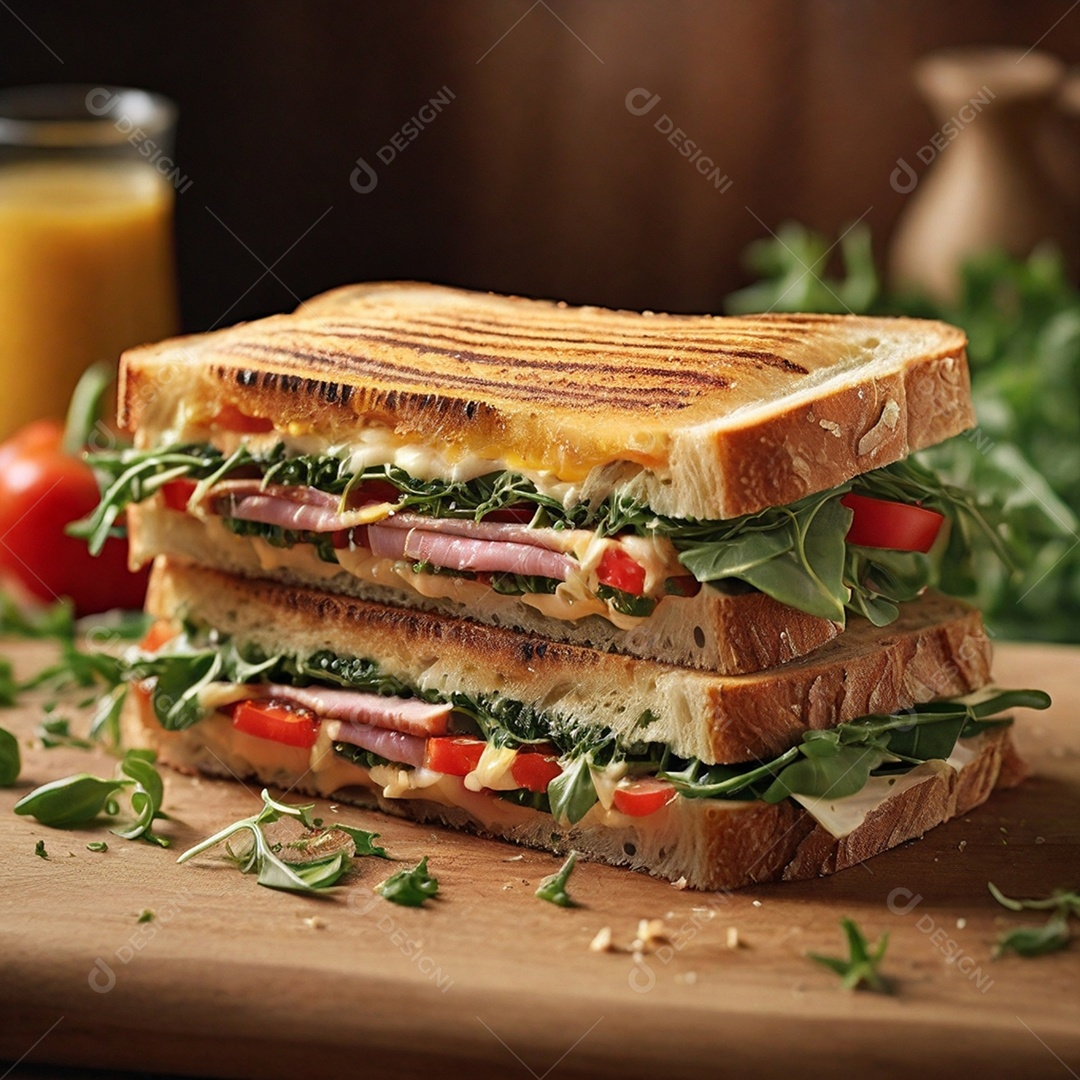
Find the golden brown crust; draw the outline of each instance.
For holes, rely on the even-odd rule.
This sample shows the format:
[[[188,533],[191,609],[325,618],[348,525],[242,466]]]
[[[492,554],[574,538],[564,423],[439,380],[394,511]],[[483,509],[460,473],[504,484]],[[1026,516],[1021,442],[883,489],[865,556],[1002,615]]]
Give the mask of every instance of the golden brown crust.
[[[258,579],[246,579],[159,558],[152,575],[146,610],[162,618],[194,617],[227,634],[258,645],[268,652],[331,650],[373,659],[386,671],[412,684],[444,692],[495,693],[616,732],[627,740],[667,743],[680,755],[712,763],[753,760],[783,752],[809,728],[825,728],[874,712],[890,712],[923,701],[969,693],[988,682],[990,649],[978,613],[967,605],[932,593],[903,607],[899,620],[883,629],[855,619],[846,632],[808,656],[767,672],[726,677],[550,641],[435,614],[405,610]]]
[[[649,315],[482,294],[415,283],[382,283],[347,287],[316,297],[295,313],[128,351],[122,359],[120,421],[129,429],[166,426],[182,404],[205,423],[224,402],[285,427],[346,441],[359,420],[388,426],[402,437],[441,444],[453,454],[475,453],[576,480],[605,463],[625,460],[643,466],[643,489],[655,510],[681,517],[728,518],[797,499],[954,435],[972,424],[963,332],[923,320],[821,315],[701,316]]]
[[[997,786],[1009,784],[1008,762],[1018,762],[1008,729],[995,729],[984,735],[976,758],[958,772],[942,763],[921,782],[898,793],[868,813],[864,821],[846,836],[836,837],[816,822],[809,812],[790,799],[771,805],[760,802],[732,803],[719,800],[677,798],[665,808],[644,818],[590,816],[572,828],[557,829],[550,815],[522,807],[501,806],[498,822],[483,814],[492,805],[486,798],[459,791],[464,804],[452,807],[429,799],[386,798],[377,784],[355,782],[333,793],[334,801],[372,808],[420,821],[449,825],[547,850],[576,850],[590,859],[641,870],[671,880],[684,879],[690,887],[710,890],[731,889],[778,880],[801,880],[831,874],[883,852],[983,803]],[[180,770],[271,784],[298,793],[324,795],[315,776],[281,760],[255,763],[215,741],[214,731],[195,726],[182,732],[164,732],[157,723],[145,695],[130,695],[124,714],[125,743],[155,748],[160,761]]]

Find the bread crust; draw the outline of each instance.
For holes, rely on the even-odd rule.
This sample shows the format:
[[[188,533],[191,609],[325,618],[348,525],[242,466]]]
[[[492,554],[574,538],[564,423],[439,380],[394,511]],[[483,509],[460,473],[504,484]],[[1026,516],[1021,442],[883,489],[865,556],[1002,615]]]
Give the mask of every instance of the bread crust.
[[[727,764],[779,755],[811,728],[823,729],[870,713],[889,712],[934,698],[956,696],[978,689],[989,680],[990,648],[977,611],[962,603],[931,593],[903,607],[898,621],[882,629],[854,619],[846,632],[810,655],[770,671],[738,676],[722,676],[551,641],[436,614],[406,610],[264,580],[240,578],[170,559],[157,559],[151,579],[146,610],[162,619],[195,618],[226,634],[259,646],[269,653],[326,649],[376,660],[385,671],[424,689],[503,695],[592,726],[607,727],[628,742],[653,741],[669,745],[680,756]]]
[[[546,616],[514,596],[503,595],[484,585],[461,582],[461,599],[423,596],[403,583],[398,589],[366,581],[320,560],[311,545],[306,547],[307,559],[290,558],[289,565],[266,565],[267,555],[279,560],[281,554],[257,538],[236,535],[186,513],[165,509],[153,501],[128,508],[127,518],[132,566],[136,568],[162,554],[232,574],[267,579],[376,602],[466,619],[564,642],[724,674],[740,674],[765,670],[804,655],[834,638],[840,631],[838,624],[795,610],[757,591],[724,591],[704,586],[695,597],[664,596],[651,616],[632,630],[623,630],[596,614],[575,622]]]
[[[593,860],[639,870],[698,889],[723,890],[782,880],[802,880],[835,873],[885,851],[983,803],[997,786],[1010,786],[1018,780],[1017,760],[1008,729],[1000,728],[983,734],[977,757],[959,772],[943,763],[918,784],[908,787],[870,812],[861,825],[845,836],[836,838],[791,798],[772,805],[761,802],[728,803],[718,800],[678,798],[645,819],[592,813],[576,826],[558,829],[549,814],[508,804],[499,807],[499,822],[483,813],[491,798],[460,791],[464,806],[452,806],[422,798],[385,798],[379,785],[362,779],[367,770],[357,769],[357,781],[333,793],[334,800],[426,822],[452,826],[541,849],[564,852],[572,849]],[[125,743],[155,749],[161,762],[184,772],[254,781],[305,794],[326,795],[312,775],[287,764],[254,763],[222,745],[207,746],[203,721],[182,732],[166,732],[158,726],[146,695],[131,694],[123,716]]]
[[[383,425],[405,439],[433,443],[454,455],[477,454],[576,481],[612,461],[640,465],[641,493],[656,511],[678,517],[722,519],[788,503],[953,436],[973,424],[963,332],[944,324],[920,320],[821,315],[700,316],[641,314],[478,293],[408,282],[348,286],[314,298],[294,313],[131,350],[122,359],[119,399],[120,423],[131,431],[207,423],[223,404],[275,422],[278,429],[316,433],[331,443],[347,441],[359,423]]]

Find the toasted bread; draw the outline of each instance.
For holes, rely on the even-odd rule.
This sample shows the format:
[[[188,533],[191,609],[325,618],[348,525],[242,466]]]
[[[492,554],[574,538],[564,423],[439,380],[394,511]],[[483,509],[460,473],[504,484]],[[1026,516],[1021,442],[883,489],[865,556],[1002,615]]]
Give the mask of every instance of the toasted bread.
[[[767,881],[808,879],[848,868],[982,804],[996,787],[1016,785],[1027,772],[1014,750],[1008,729],[992,730],[975,739],[962,766],[935,760],[918,767],[877,804],[835,833],[817,822],[811,812],[790,798],[776,804],[678,798],[648,817],[631,817],[597,806],[575,827],[557,828],[549,814],[466,790],[458,777],[447,777],[435,787],[410,792],[403,797],[388,798],[367,770],[353,765],[339,775],[348,785],[340,788],[307,769],[292,749],[236,733],[226,716],[218,712],[185,731],[167,732],[158,725],[146,695],[130,695],[123,718],[125,743],[155,749],[161,761],[183,772],[256,781],[296,793],[333,796],[334,801],[377,809],[420,821],[449,825],[539,848],[565,852],[573,848],[590,859],[638,869],[700,889],[732,889]]]
[[[475,457],[577,483],[601,467],[622,462],[637,472],[637,492],[659,513],[683,518],[725,519],[794,501],[954,435],[973,424],[963,333],[941,323],[909,319],[774,314],[733,318],[633,313],[477,293],[409,282],[357,285],[328,292],[287,315],[131,350],[123,356],[119,397],[121,422],[146,445],[166,432],[191,434],[205,429],[225,405],[273,422],[277,431],[335,444],[348,443],[360,425],[381,426],[403,441],[438,447],[449,460]]]
[[[132,566],[139,566],[159,555],[167,555],[232,574],[269,579],[371,601],[454,616],[573,644],[726,674],[740,674],[768,669],[808,653],[839,634],[839,625],[792,608],[748,587],[723,589],[704,587],[692,598],[672,595],[662,598],[652,615],[631,630],[623,630],[596,614],[576,621],[548,617],[516,596],[502,594],[478,582],[444,576],[404,579],[390,573],[382,584],[358,577],[336,565],[321,561],[310,544],[286,550],[271,547],[263,540],[231,533],[214,520],[205,521],[161,506],[159,499],[129,508],[127,518]],[[451,596],[425,596],[406,583],[434,584],[452,592]]]
[[[472,694],[497,694],[594,728],[608,728],[627,742],[658,742],[670,746],[677,755],[716,764],[762,759],[785,751],[807,730],[827,728],[870,713],[891,712],[936,698],[964,695],[989,681],[990,648],[977,611],[964,604],[932,593],[904,606],[898,620],[884,629],[856,619],[846,632],[810,655],[770,671],[738,676],[722,676],[546,640],[430,613],[407,610],[263,580],[242,578],[168,559],[158,559],[152,575],[146,610],[163,619],[191,619],[271,654],[306,655],[323,649],[376,661],[382,670],[419,689]]]

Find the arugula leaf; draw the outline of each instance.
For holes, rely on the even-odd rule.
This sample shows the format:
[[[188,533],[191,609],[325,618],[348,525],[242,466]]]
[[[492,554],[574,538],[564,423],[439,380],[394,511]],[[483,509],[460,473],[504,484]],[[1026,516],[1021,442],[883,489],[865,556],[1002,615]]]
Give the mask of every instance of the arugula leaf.
[[[16,703],[17,686],[14,679],[12,663],[7,659],[0,656],[0,707],[13,707]]]
[[[263,830],[263,826],[288,817],[295,818],[313,834],[321,835],[327,831],[316,828],[308,815],[315,804],[295,805],[275,801],[264,788],[261,793],[264,805],[259,813],[231,824],[183,853],[176,862],[182,863],[222,843],[226,845],[227,857],[237,865],[242,873],[257,873],[257,883],[267,887],[310,895],[324,895],[327,889],[337,884],[349,867],[348,858],[344,853],[338,852],[296,865],[291,865],[282,860]],[[236,854],[228,843],[233,837],[245,832],[249,834],[250,843],[246,851]]]
[[[11,787],[17,779],[21,768],[21,759],[20,750],[17,738],[10,731],[0,727],[0,787]]]
[[[32,816],[45,825],[57,828],[71,827],[92,821],[105,811],[115,814],[115,795],[123,788],[132,784],[131,780],[109,780],[82,773],[52,781],[35,789],[17,802],[13,810],[16,814]]]
[[[849,956],[845,959],[811,952],[806,954],[811,959],[840,975],[842,980],[842,988],[849,991],[862,987],[881,993],[892,993],[892,986],[878,970],[888,944],[888,933],[883,934],[874,947],[870,947],[862,931],[852,919],[845,917],[839,920],[847,941]]]
[[[373,856],[389,860],[390,857],[382,846],[377,845],[373,842],[379,838],[380,834],[349,826],[337,822],[332,828],[347,834],[353,840],[356,857],[367,856]]]
[[[438,880],[429,874],[427,868],[428,857],[424,856],[415,867],[399,871],[375,886],[375,891],[389,901],[405,906],[418,907],[423,905],[426,900],[437,895],[439,886]]]
[[[570,897],[566,889],[567,882],[579,856],[576,851],[572,851],[557,873],[546,877],[541,881],[535,893],[536,897],[562,907],[576,907],[580,905]]]
[[[38,840],[35,845],[34,854],[43,859],[48,859],[49,857],[44,840]]]
[[[86,844],[86,849],[92,852],[99,853],[108,852],[108,844],[104,841],[93,841]]]
[[[74,607],[70,599],[64,598],[45,608],[27,610],[19,606],[11,598],[0,592],[0,634],[29,638],[40,638],[71,639],[75,636]]]
[[[35,728],[34,734],[41,741],[43,748],[50,749],[61,747],[81,749],[89,749],[94,747],[94,742],[72,734],[70,730],[70,720],[64,717],[47,716]]]
[[[557,823],[575,824],[585,816],[598,799],[591,772],[591,757],[587,752],[573,758],[563,769],[562,773],[550,782],[547,789],[552,814]]]
[[[120,766],[121,772],[136,783],[130,796],[132,808],[136,816],[135,821],[123,828],[112,829],[113,833],[122,838],[132,840],[142,838],[161,847],[169,847],[171,842],[166,838],[157,835],[152,831],[153,821],[165,817],[160,808],[163,802],[164,791],[162,778],[154,766],[155,752],[132,749],[127,752]]]
[[[135,821],[126,827],[112,831],[125,839],[143,838],[160,846],[169,846],[169,840],[152,834],[151,827],[154,820],[165,816],[160,811],[163,795],[163,784],[154,764],[154,752],[134,749],[128,751],[119,766],[119,777],[107,779],[83,773],[59,779],[38,787],[18,801],[13,809],[15,813],[34,817],[43,824],[57,828],[66,828],[91,822],[104,812],[115,817],[119,812],[118,793],[132,788],[130,798]]]
[[[1053,913],[1043,927],[1018,927],[1000,934],[993,950],[993,955],[995,959],[1010,951],[1025,957],[1035,957],[1066,948],[1071,938],[1069,923],[1070,915],[1080,917],[1080,891],[1054,890],[1049,897],[1042,899],[1013,899],[1004,895],[992,882],[988,882],[989,890],[999,904],[1013,911],[1032,910],[1049,910]]]

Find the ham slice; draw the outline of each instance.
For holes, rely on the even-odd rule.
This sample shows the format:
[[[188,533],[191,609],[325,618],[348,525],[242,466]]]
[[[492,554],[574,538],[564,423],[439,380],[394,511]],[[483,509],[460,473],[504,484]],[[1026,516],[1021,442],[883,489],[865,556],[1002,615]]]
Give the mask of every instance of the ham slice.
[[[538,576],[566,581],[579,566],[574,559],[562,553],[569,541],[568,533],[504,522],[478,522],[465,519],[437,519],[407,512],[380,517],[374,526],[370,507],[339,513],[337,498],[312,488],[267,485],[265,490],[258,479],[229,481],[213,486],[206,500],[222,516],[274,525],[286,529],[323,533],[369,525],[367,542],[375,556],[424,562],[453,570]]]
[[[368,544],[376,556],[394,559],[409,559],[455,570],[479,572],[502,572],[567,580],[578,566],[575,560],[564,554],[528,544],[467,538],[419,528],[405,530],[381,524],[368,527]]]
[[[286,700],[310,709],[324,720],[332,719],[394,731],[422,738],[447,734],[451,704],[430,704],[417,699],[387,697],[363,692],[312,686],[304,688],[268,684],[259,688],[265,692],[262,696]]]
[[[420,767],[424,764],[426,740],[414,735],[373,727],[367,724],[340,722],[336,733],[330,732],[334,741],[349,743],[376,754],[392,762]]]

